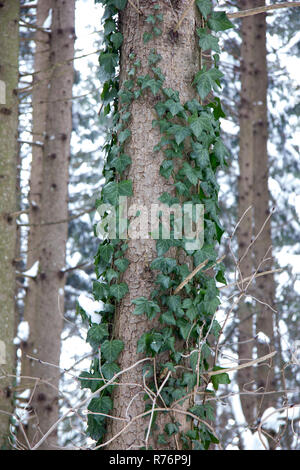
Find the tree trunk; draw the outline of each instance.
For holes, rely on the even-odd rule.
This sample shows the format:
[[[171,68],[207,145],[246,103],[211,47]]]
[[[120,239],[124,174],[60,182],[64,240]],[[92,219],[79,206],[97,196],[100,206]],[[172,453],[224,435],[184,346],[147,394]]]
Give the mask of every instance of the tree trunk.
[[[267,108],[267,92],[268,84],[266,38],[266,14],[254,15],[254,80],[255,84],[253,136],[254,174],[254,196],[253,200],[254,210],[254,230],[256,236],[261,229],[270,213],[269,209],[268,166],[268,154],[267,149],[268,131]],[[275,309],[275,284],[273,275],[269,274],[263,278],[258,278],[255,284],[255,296],[270,306],[256,303],[256,332],[263,332],[271,340],[269,345],[258,340],[257,349],[258,357],[265,355],[274,348],[273,312],[271,308]],[[255,261],[257,266],[266,258],[258,270],[262,271],[271,270],[273,266],[270,218],[254,246]],[[264,365],[258,366],[256,381],[258,387],[262,387],[266,391],[276,390],[276,386],[274,374],[274,364],[270,366]],[[274,395],[266,395],[258,398],[258,408],[259,415],[274,403]],[[265,6],[265,0],[255,0],[253,7]]]
[[[241,31],[242,38],[241,53],[241,88],[240,111],[240,140],[239,163],[238,204],[238,209],[239,219],[244,215],[243,219],[239,227],[237,232],[239,251],[239,258],[240,280],[251,274],[253,265],[251,250],[247,252],[253,236],[253,222],[252,209],[248,209],[253,203],[253,91],[253,59],[254,37],[254,21],[252,16],[242,18]],[[249,361],[253,359],[253,313],[249,304],[248,305],[243,298],[238,306],[239,318],[239,344],[238,349],[239,359],[241,363]],[[251,390],[254,379],[253,368],[245,368],[238,371],[237,378],[240,392],[247,390]],[[255,406],[256,402],[255,398],[250,395],[241,395],[241,403],[245,418],[248,424],[252,424],[255,414]],[[249,0],[245,0],[241,2],[242,9],[251,9],[253,1]],[[242,283],[240,288],[245,289],[247,283]]]
[[[50,45],[50,64],[51,68],[46,121],[46,133],[44,143],[42,181],[41,220],[41,242],[39,272],[37,278],[37,291],[35,325],[35,356],[41,360],[52,364],[55,366],[46,365],[35,361],[32,366],[34,376],[41,379],[33,398],[32,407],[37,419],[31,421],[36,433],[33,443],[37,442],[41,437],[58,418],[59,414],[59,384],[60,372],[58,368],[60,358],[61,334],[63,326],[64,304],[64,291],[65,279],[64,272],[68,222],[68,171],[72,125],[71,109],[72,99],[74,43],[75,35],[74,24],[75,0],[62,1],[52,0],[52,27]],[[43,444],[40,449],[54,449],[57,444],[57,431],[55,430]]]
[[[12,386],[14,382],[13,376],[15,367],[15,349],[13,341],[15,333],[15,267],[14,263],[16,246],[16,228],[14,212],[16,211],[16,176],[17,154],[18,104],[17,96],[18,78],[19,33],[18,29],[19,15],[19,0],[3,0],[0,6],[0,84],[1,88],[0,113],[0,240],[0,369],[0,375],[11,375],[0,382],[0,448],[6,448],[9,444],[8,439],[9,435],[10,415],[13,411],[13,395]]]
[[[145,21],[129,3],[121,15],[122,32],[124,39],[121,56],[121,85],[127,78],[130,52],[142,61],[139,75],[145,75],[148,71],[148,55],[153,48],[163,57],[159,64],[165,77],[164,87],[179,91],[181,101],[184,102],[195,97],[192,81],[199,66],[199,51],[195,32],[196,26],[196,11],[194,7],[190,7],[179,32],[171,35],[175,25],[190,1],[183,0],[177,8],[178,2],[164,2],[159,12],[164,14],[163,35],[145,44],[143,40],[143,33],[149,29]],[[156,118],[153,110],[156,100],[149,94],[133,101],[130,129],[131,133],[131,140],[126,146],[126,151],[133,159],[127,177],[133,181],[133,196],[130,204],[141,204],[147,208],[149,215],[151,203],[157,203],[159,196],[166,192],[172,193],[172,185],[160,175],[159,169],[164,157],[162,152],[153,153],[153,147],[160,141],[161,135],[158,129],[152,127],[152,121]],[[132,315],[134,307],[130,301],[141,296],[148,298],[155,286],[152,272],[148,267],[157,256],[155,240],[129,240],[126,256],[130,263],[122,279],[128,284],[129,292],[122,300],[117,311],[114,335],[126,344],[119,363],[122,370],[140,360],[142,356],[137,353],[137,340],[147,331],[159,325],[158,321],[148,321],[143,317]],[[129,413],[133,417],[145,412],[145,402],[138,386],[122,386],[122,383],[134,383],[142,385],[142,365],[121,376],[119,385],[114,392],[114,415],[124,417],[129,403],[131,402]],[[135,449],[144,445],[146,424],[150,421],[149,417],[137,420],[123,433],[109,445],[109,449]],[[112,438],[124,427],[124,422],[112,419],[109,424],[108,431],[105,440]],[[140,1],[139,6],[146,18],[153,10],[147,1]],[[156,434],[163,431],[164,419],[171,420],[165,415],[159,415],[156,423],[160,429]],[[155,448],[160,447],[153,437],[148,443]],[[183,420],[177,414],[176,421]]]
[[[32,105],[32,140],[42,145],[32,145],[32,157],[30,179],[29,206],[29,220],[30,226],[28,235],[27,250],[27,270],[40,260],[40,252],[42,243],[41,236],[41,203],[42,191],[43,145],[45,145],[47,107],[48,103],[50,70],[49,52],[50,40],[50,34],[38,28],[35,33],[35,46],[34,67],[35,73],[33,80]],[[38,290],[38,285],[36,279],[28,279],[24,309],[24,321],[27,321],[29,326],[29,336],[27,341],[22,342],[21,346],[22,350],[21,371],[21,382],[24,387],[33,389],[35,382],[27,377],[32,377],[36,374],[35,363],[26,356],[35,356],[36,344],[40,334],[37,327],[37,310],[36,306]],[[41,28],[49,14],[51,6],[51,0],[39,0],[37,5],[36,14],[36,26]],[[36,430],[29,420],[29,426],[25,428],[29,442],[33,442]],[[25,444],[23,441],[24,437],[19,432],[19,440]]]
[[[38,142],[42,145],[32,145],[32,158],[30,180],[29,207],[29,220],[30,226],[28,235],[27,250],[27,269],[30,269],[40,259],[41,237],[41,229],[40,225],[41,219],[42,173],[43,163],[43,146],[45,143],[47,107],[48,101],[50,64],[49,59],[49,41],[50,37],[48,32],[37,29],[35,35],[35,48],[34,67],[35,73],[33,81],[32,104],[32,128],[33,142]],[[26,376],[33,376],[32,366],[33,362],[25,356],[28,354],[34,356],[35,341],[39,331],[36,331],[36,309],[37,287],[36,279],[29,279],[26,294],[24,312],[24,320],[28,322],[30,334],[28,340],[22,343],[22,364],[21,375]],[[36,14],[36,26],[41,28],[49,14],[51,6],[51,0],[39,0],[37,5]],[[30,386],[33,387],[32,381]]]

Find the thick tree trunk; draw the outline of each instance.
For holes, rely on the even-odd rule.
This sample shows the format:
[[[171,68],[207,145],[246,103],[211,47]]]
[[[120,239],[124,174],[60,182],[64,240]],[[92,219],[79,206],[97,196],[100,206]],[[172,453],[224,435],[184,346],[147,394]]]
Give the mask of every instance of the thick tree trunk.
[[[40,225],[41,219],[42,173],[43,163],[43,146],[45,142],[47,106],[48,101],[50,65],[49,58],[49,41],[50,37],[48,32],[37,29],[35,35],[35,50],[34,67],[35,73],[33,81],[32,104],[32,126],[33,142],[37,142],[42,145],[32,145],[32,158],[30,180],[29,207],[29,219],[30,227],[28,235],[27,250],[27,269],[30,269],[37,261],[39,263],[41,243],[41,229]],[[24,376],[33,376],[32,361],[27,358],[26,355],[34,355],[35,341],[39,331],[36,331],[36,311],[37,283],[35,279],[29,279],[26,294],[24,313],[24,320],[28,322],[30,334],[27,342],[22,343],[22,365],[21,374]],[[36,11],[36,26],[41,28],[49,14],[51,6],[51,0],[39,0]]]
[[[239,260],[240,278],[242,279],[250,275],[252,271],[253,264],[251,251],[246,252],[252,240],[253,232],[253,226],[252,209],[248,209],[253,203],[253,90],[253,59],[254,37],[254,25],[253,16],[242,18],[241,33],[242,37],[241,54],[241,90],[240,113],[240,140],[239,163],[238,206],[239,219],[244,216],[237,232],[239,251]],[[239,304],[239,344],[238,349],[239,359],[241,363],[252,360],[253,348],[253,313],[249,304],[248,305],[243,298]],[[238,371],[237,378],[240,392],[247,390],[251,390],[254,379],[253,368],[245,368]],[[241,403],[245,418],[248,424],[252,424],[255,414],[255,406],[256,402],[255,398],[250,395],[241,395]],[[251,9],[253,1],[249,0],[245,0],[241,2],[242,9]],[[242,283],[241,286],[244,290],[247,283]]]
[[[65,264],[65,257],[67,236],[68,200],[68,170],[70,150],[70,139],[72,128],[71,106],[72,100],[74,41],[75,37],[74,24],[75,0],[52,0],[52,28],[50,44],[50,64],[51,68],[46,121],[46,132],[44,144],[42,182],[41,221],[41,242],[39,271],[37,279],[37,289],[35,329],[35,357],[59,367],[61,339],[61,334],[63,326],[64,304],[64,290],[65,278],[63,272]],[[32,403],[32,408],[37,420],[32,420],[36,433],[33,443],[38,441],[41,437],[58,418],[59,414],[59,384],[60,372],[58,368],[36,362],[32,364],[33,375],[42,379],[36,390]],[[53,449],[57,444],[57,430],[53,433],[41,447],[43,449]]]
[[[267,70],[266,31],[266,14],[261,14],[254,17],[254,78],[255,83],[253,137],[254,167],[254,231],[257,236],[269,215],[269,199],[268,178],[269,174],[267,145],[268,135],[267,102],[268,75]],[[270,339],[270,344],[258,342],[257,351],[259,358],[274,349],[274,337],[273,320],[274,312],[266,305],[256,303],[256,332],[263,332]],[[260,271],[271,270],[273,263],[272,254],[271,225],[269,219],[254,246],[255,261],[257,265],[266,257],[266,261],[261,264]],[[275,305],[275,287],[274,276],[270,274],[264,278],[258,278],[255,285],[255,296],[260,299],[274,309]],[[266,391],[276,390],[276,386],[274,374],[274,366],[262,365],[257,368],[256,384]],[[267,395],[258,398],[258,411],[261,415],[265,409],[274,404],[274,395]],[[255,0],[253,7],[265,6],[265,0]]]
[[[34,66],[35,74],[33,80],[32,105],[32,137],[33,141],[45,145],[47,107],[48,103],[50,70],[49,52],[50,42],[50,34],[38,28],[35,34],[35,47]],[[42,191],[43,147],[39,145],[32,145],[32,156],[30,180],[29,207],[29,219],[30,227],[28,235],[27,250],[27,269],[30,269],[35,263],[39,262],[42,242],[41,237],[41,203]],[[29,336],[27,341],[22,343],[21,376],[26,378],[20,380],[24,387],[33,388],[36,383],[27,377],[32,377],[36,374],[35,363],[26,356],[35,356],[36,343],[39,337],[37,318],[37,305],[38,285],[36,279],[29,279],[26,292],[24,311],[24,320],[28,322],[29,328]],[[36,14],[36,24],[41,29],[49,14],[52,0],[39,0],[37,5]],[[29,420],[29,425],[26,429],[29,441],[32,442],[36,433],[35,427]],[[19,432],[19,438],[23,443],[23,436]]]
[[[19,0],[3,0],[0,6],[0,78],[1,82],[0,119],[0,245],[0,375],[14,375],[15,363],[15,349],[13,341],[15,332],[15,267],[14,263],[16,246],[16,229],[14,212],[16,211],[16,176],[17,154],[18,104],[17,98],[19,37],[18,25],[19,19]],[[13,411],[13,396],[12,385],[14,380],[11,376],[0,380],[0,448],[5,448],[9,443],[8,439],[9,433],[10,415]]]
[[[121,85],[126,80],[130,53],[134,53],[142,65],[139,74],[144,76],[148,71],[148,55],[153,48],[163,57],[159,64],[165,77],[164,87],[169,87],[179,91],[182,103],[196,96],[191,83],[199,66],[199,52],[195,33],[196,23],[196,11],[194,7],[190,8],[178,33],[171,34],[180,16],[190,2],[189,0],[179,2],[164,2],[160,11],[164,16],[163,35],[144,45],[142,34],[150,29],[144,19],[153,11],[148,1],[139,1],[139,7],[146,16],[140,16],[129,2],[121,16],[123,40],[121,59]],[[160,175],[159,171],[163,158],[162,152],[154,154],[153,148],[159,141],[161,136],[158,129],[152,127],[152,122],[155,117],[154,106],[156,101],[150,93],[133,102],[131,111],[132,115],[130,127],[131,135],[130,141],[126,146],[126,152],[132,157],[132,163],[127,177],[133,181],[133,196],[129,204],[141,204],[147,208],[150,215],[150,204],[158,202],[158,197],[165,192],[172,193],[171,185]],[[122,280],[128,284],[129,292],[122,301],[117,312],[114,335],[125,343],[125,348],[120,357],[120,366],[123,370],[143,357],[137,353],[137,342],[143,333],[158,326],[142,317],[133,315],[134,306],[130,303],[135,298],[143,296],[148,298],[154,287],[154,279],[149,267],[153,259],[157,257],[155,240],[129,240],[126,256],[130,262]],[[142,385],[142,365],[121,376],[119,385],[114,391],[114,415],[125,418],[129,402],[131,405],[128,411],[131,416],[137,416],[145,411],[145,402],[138,386],[121,385],[127,383],[134,383]],[[129,429],[110,444],[109,449],[135,449],[145,445],[145,430],[149,421],[149,416],[135,421]],[[106,441],[116,435],[124,426],[124,421],[110,420]],[[162,432],[165,416],[158,416],[157,423],[160,429],[157,433]],[[159,447],[154,438],[148,442],[155,448]],[[183,420],[177,414],[176,421]]]

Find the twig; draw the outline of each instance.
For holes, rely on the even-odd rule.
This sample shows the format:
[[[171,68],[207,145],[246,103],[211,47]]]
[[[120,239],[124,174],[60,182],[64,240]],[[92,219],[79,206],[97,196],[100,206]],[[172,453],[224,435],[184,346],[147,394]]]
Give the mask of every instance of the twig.
[[[208,375],[210,376],[215,375],[217,375],[245,368],[258,363],[263,362],[263,361],[272,357],[278,352],[274,351],[272,352],[259,358],[233,368],[227,368],[215,371],[209,371],[204,373]]]
[[[232,13],[228,13],[227,16],[229,18],[238,18],[250,16],[266,12],[267,11],[285,8],[298,7],[300,7],[300,2],[283,2],[283,3],[265,6],[255,8],[247,10],[240,11]]]
[[[276,269],[267,271],[254,275],[254,278],[256,278],[270,274],[283,271],[283,268],[278,268]],[[229,287],[231,287],[235,285],[240,284],[241,281],[237,281],[229,284],[225,285],[219,287],[219,290]],[[253,278],[253,274],[252,276],[249,276],[243,279],[243,281],[247,281],[252,279]]]

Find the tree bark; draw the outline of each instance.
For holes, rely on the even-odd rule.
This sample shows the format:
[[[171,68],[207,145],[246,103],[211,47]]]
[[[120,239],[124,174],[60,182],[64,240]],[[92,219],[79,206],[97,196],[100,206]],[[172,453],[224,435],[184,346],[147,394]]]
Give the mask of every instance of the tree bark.
[[[17,98],[18,74],[19,33],[18,29],[19,15],[19,0],[3,0],[0,6],[0,72],[1,88],[0,113],[0,245],[0,306],[1,310],[0,319],[0,374],[11,376],[1,380],[0,385],[0,448],[8,448],[10,431],[9,427],[14,405],[12,386],[14,382],[13,376],[15,368],[15,349],[14,345],[15,325],[15,267],[14,262],[16,250],[16,228],[14,212],[16,211],[16,184],[18,112],[18,102]]]
[[[39,271],[37,278],[37,289],[35,327],[35,341],[34,356],[53,365],[49,366],[35,361],[32,366],[34,376],[40,378],[32,403],[32,408],[37,420],[32,419],[32,426],[35,426],[35,436],[31,445],[38,441],[41,437],[58,418],[59,414],[59,384],[60,372],[58,368],[60,359],[61,335],[63,326],[64,304],[64,292],[65,278],[64,274],[67,233],[67,222],[54,224],[53,221],[66,220],[68,216],[68,172],[70,149],[70,139],[72,127],[71,105],[72,99],[74,42],[75,36],[74,24],[75,6],[75,0],[52,0],[52,22],[50,46],[50,82],[46,120],[46,133],[44,142],[42,180],[41,221],[41,242]],[[57,431],[55,430],[43,444],[40,449],[54,449],[57,445]]]
[[[33,80],[32,105],[32,136],[33,142],[40,142],[43,146],[45,143],[47,104],[48,103],[50,66],[49,57],[49,48],[50,34],[37,28],[35,35],[35,47],[34,66],[35,74]],[[28,235],[27,250],[27,265],[26,269],[30,269],[40,259],[41,237],[41,229],[40,225],[41,219],[41,203],[42,189],[43,147],[39,145],[32,145],[32,157],[30,179],[29,206],[29,222],[30,226]],[[36,330],[36,309],[37,287],[36,279],[29,279],[26,292],[24,312],[24,320],[28,322],[30,334],[28,340],[22,343],[22,362],[21,375],[26,376],[33,376],[32,366],[33,362],[25,355],[34,355],[35,341],[38,334]],[[51,6],[51,0],[39,0],[36,11],[36,26],[41,29],[49,13]]]
[[[255,86],[253,131],[254,179],[254,230],[256,236],[266,221],[270,213],[269,206],[270,197],[268,185],[269,169],[267,146],[268,136],[267,101],[268,78],[267,65],[266,34],[266,13],[254,16],[254,76]],[[274,277],[271,273],[263,279],[259,277],[255,284],[255,296],[270,306],[264,305],[257,302],[256,307],[256,332],[262,332],[271,340],[269,345],[258,340],[257,347],[258,357],[265,355],[274,349],[274,336],[273,321],[274,313],[271,308],[275,309],[275,286]],[[269,219],[254,246],[254,253],[257,266],[265,258],[267,259],[261,265],[260,270],[267,271],[273,268],[271,229],[271,224]],[[257,375],[256,379],[257,385],[267,391],[275,390],[276,386],[274,374],[274,364],[262,365],[257,368]],[[260,415],[274,402],[274,396],[266,395],[258,398],[258,411]],[[255,0],[253,7],[265,6],[265,0]]]
[[[130,53],[134,53],[142,64],[139,74],[144,76],[148,71],[148,55],[153,48],[163,57],[159,64],[165,77],[164,87],[169,87],[179,91],[181,101],[184,102],[195,97],[192,81],[199,67],[199,51],[195,32],[196,26],[196,7],[190,7],[178,34],[172,35],[172,31],[177,23],[180,16],[190,2],[189,0],[183,0],[177,8],[174,2],[164,2],[160,11],[164,15],[163,32],[161,36],[144,45],[143,34],[148,28],[145,19],[153,10],[147,1],[139,1],[139,7],[145,15],[139,15],[129,2],[121,16],[122,31],[124,39],[121,56],[121,86],[126,79]],[[151,203],[157,203],[159,196],[165,192],[172,193],[171,185],[158,173],[163,159],[163,152],[153,153],[153,147],[159,142],[161,135],[158,129],[152,127],[152,122],[155,117],[154,107],[155,99],[150,93],[133,102],[131,111],[132,115],[130,127],[131,135],[130,141],[126,146],[126,152],[132,157],[132,164],[126,177],[132,180],[134,194],[129,204],[141,204],[147,207],[149,215]],[[158,325],[132,313],[134,306],[130,303],[133,299],[143,296],[148,298],[154,287],[153,274],[149,268],[150,264],[157,256],[155,240],[129,240],[126,256],[130,262],[122,280],[128,284],[129,292],[122,300],[118,308],[114,331],[114,335],[123,341],[125,346],[118,362],[123,370],[143,357],[137,353],[137,341],[143,333]],[[131,416],[137,416],[145,411],[145,402],[138,386],[121,385],[129,382],[142,385],[142,365],[121,376],[120,381],[114,392],[114,415],[125,418],[128,403],[132,402],[128,411]],[[145,430],[149,421],[149,416],[135,421],[129,429],[110,444],[108,449],[137,449],[145,444]],[[112,419],[109,424],[106,440],[112,439],[124,426],[124,422]],[[163,431],[164,419],[170,420],[170,416],[159,415],[157,421],[159,429],[156,434]],[[150,438],[149,445],[159,448],[155,438]],[[176,415],[176,421],[182,421],[182,417]]]
[[[237,231],[239,259],[240,279],[245,278],[251,274],[253,265],[252,254],[251,250],[246,253],[253,236],[253,216],[252,209],[248,209],[253,203],[253,98],[254,87],[253,78],[253,59],[254,37],[254,21],[253,17],[247,17],[242,19],[241,26],[242,45],[241,46],[241,91],[239,119],[240,123],[239,176],[238,189],[238,211],[239,219],[243,218]],[[242,363],[253,359],[253,312],[249,304],[242,298],[238,308],[239,320],[239,329],[238,333],[239,341],[238,349],[239,359]],[[240,393],[247,389],[251,391],[254,378],[253,368],[245,368],[238,371],[237,377]],[[248,424],[252,424],[255,414],[255,406],[256,402],[255,398],[250,395],[241,395],[241,402],[244,415]],[[245,0],[241,2],[242,9],[247,9],[251,8],[252,0]],[[245,289],[247,283],[241,283],[241,288]]]

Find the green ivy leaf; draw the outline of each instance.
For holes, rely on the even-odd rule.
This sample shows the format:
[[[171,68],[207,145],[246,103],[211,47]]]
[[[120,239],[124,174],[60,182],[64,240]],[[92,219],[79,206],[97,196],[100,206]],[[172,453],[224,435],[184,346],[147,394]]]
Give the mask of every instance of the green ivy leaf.
[[[110,182],[106,185],[104,187],[102,191],[104,202],[108,202],[112,204],[112,205],[116,205],[118,203],[120,195],[121,196],[125,196],[129,197],[133,195],[132,186],[132,181],[128,180],[126,180],[118,183],[114,181]]]
[[[118,173],[121,174],[124,172],[128,165],[131,165],[132,162],[131,157],[125,154],[121,154],[120,156],[113,159],[110,164],[111,167],[115,168]]]
[[[207,15],[212,11],[212,1],[210,0],[196,0],[196,4],[201,13],[205,19],[207,19]]]
[[[222,12],[213,12],[208,20],[208,27],[212,30],[216,32],[222,31],[226,30],[230,28],[234,28],[234,26],[232,22],[227,18],[226,14],[223,10]]]
[[[178,125],[179,124],[174,124],[167,129],[167,134],[172,135],[174,135],[175,140],[178,146],[179,145],[185,140],[185,139],[191,135],[191,133],[190,129],[184,126]]]
[[[199,37],[199,44],[200,48],[204,51],[211,50],[220,53],[220,50],[218,42],[219,42],[218,38],[208,33],[202,29],[197,29],[197,33]]]
[[[103,342],[104,338],[109,336],[107,324],[93,324],[89,330],[88,329],[87,337],[86,341],[93,347],[91,348],[98,348],[101,343]]]
[[[114,74],[116,66],[117,66],[118,62],[118,54],[114,53],[111,53],[102,51],[99,56],[99,63],[106,73],[110,75]]]
[[[226,373],[219,373],[221,374],[213,375],[211,377],[212,383],[215,390],[217,391],[220,384],[230,384],[231,382],[228,374]],[[216,366],[213,368],[213,372],[214,371],[222,370],[224,368]]]
[[[162,257],[159,257],[154,260],[153,261],[150,266],[152,270],[156,270],[161,271],[165,274],[170,274],[176,268],[177,264],[176,260],[172,258],[169,258],[161,256]]]
[[[152,33],[146,32],[144,32],[143,36],[143,40],[144,44],[148,43],[153,37]]]
[[[116,49],[119,49],[123,41],[123,37],[122,33],[118,32],[111,35],[110,39]]]
[[[116,260],[115,260],[114,264],[120,272],[124,272],[127,268],[129,264],[129,260],[125,258],[120,258]]]
[[[110,4],[115,6],[118,10],[124,10],[125,7],[127,3],[127,0],[110,0]]]
[[[105,379],[110,380],[120,371],[120,367],[115,363],[114,362],[110,363],[111,362],[107,362],[101,367],[101,371]]]
[[[90,389],[93,393],[99,389],[103,384],[103,379],[102,381],[100,372],[94,372],[93,374],[88,372],[82,372],[79,377],[80,385],[82,389],[86,388]],[[98,380],[95,379],[100,379]]]
[[[124,344],[123,341],[119,340],[113,340],[109,341],[107,340],[102,344],[101,349],[101,353],[102,355],[108,363],[111,363],[118,359],[119,354],[121,353],[124,348]]]
[[[139,297],[139,298],[132,300],[132,303],[136,305],[135,310],[134,308],[133,314],[138,315],[146,314],[149,319],[153,319],[156,315],[156,314],[160,312],[160,308],[158,304],[144,297]]]
[[[125,283],[122,283],[118,284],[114,284],[110,286],[110,290],[109,291],[110,295],[117,299],[118,302],[127,294],[129,290],[127,284]]]
[[[127,138],[129,138],[131,134],[131,132],[129,128],[125,129],[125,130],[120,132],[118,138],[118,139],[121,145],[122,144],[123,144]]]

